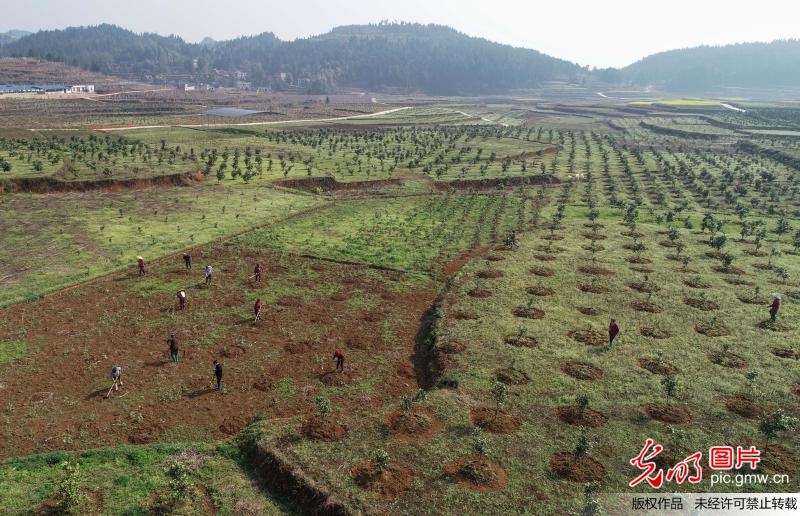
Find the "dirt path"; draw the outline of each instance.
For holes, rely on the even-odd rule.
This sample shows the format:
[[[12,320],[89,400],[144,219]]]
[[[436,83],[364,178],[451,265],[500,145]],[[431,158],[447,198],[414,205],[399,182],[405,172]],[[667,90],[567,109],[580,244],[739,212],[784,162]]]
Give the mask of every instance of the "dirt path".
[[[228,123],[198,124],[162,125],[133,126],[106,128],[99,128],[96,130],[105,131],[118,131],[147,129],[166,128],[170,127],[183,128],[225,127],[234,126],[252,126],[275,125],[299,123],[331,122],[371,118],[390,114],[411,108],[410,106],[402,107],[385,110],[378,112],[360,115],[355,115],[342,117],[315,119],[281,120],[277,121]]]

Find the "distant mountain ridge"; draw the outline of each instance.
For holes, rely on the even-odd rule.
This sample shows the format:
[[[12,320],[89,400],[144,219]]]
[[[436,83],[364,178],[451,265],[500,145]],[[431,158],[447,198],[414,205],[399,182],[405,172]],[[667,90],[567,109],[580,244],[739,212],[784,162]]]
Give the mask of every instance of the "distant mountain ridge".
[[[358,88],[374,90],[420,91],[431,94],[450,95],[487,94],[534,87],[546,81],[576,79],[586,72],[578,65],[531,50],[504,45],[468,36],[445,26],[399,23],[337,27],[326,34],[292,41],[282,41],[270,33],[224,41],[205,40],[198,44],[188,43],[176,36],[167,37],[149,33],[137,34],[113,25],[104,25],[38,32],[1,47],[0,54],[17,57],[36,57],[63,62],[93,71],[151,80],[161,76],[177,80],[182,77],[203,82],[248,83],[254,86],[290,87],[301,88],[313,93],[322,93],[341,88]]]
[[[770,43],[744,43],[720,46],[705,46],[673,50],[654,54],[616,71],[615,79],[639,85],[653,85],[669,91],[682,92],[699,92],[728,87],[737,88],[800,88],[800,40],[775,40]]]

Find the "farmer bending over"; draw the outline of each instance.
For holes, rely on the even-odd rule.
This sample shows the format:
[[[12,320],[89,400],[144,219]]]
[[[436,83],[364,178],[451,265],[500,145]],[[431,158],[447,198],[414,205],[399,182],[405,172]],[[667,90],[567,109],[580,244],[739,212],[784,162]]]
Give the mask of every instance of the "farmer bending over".
[[[120,366],[114,366],[111,371],[112,385],[104,398],[108,398],[112,390],[115,392],[117,392],[119,388],[123,386],[121,376],[123,368]]]
[[[344,372],[344,363],[345,357],[341,350],[336,349],[333,357],[336,366],[336,370]]]

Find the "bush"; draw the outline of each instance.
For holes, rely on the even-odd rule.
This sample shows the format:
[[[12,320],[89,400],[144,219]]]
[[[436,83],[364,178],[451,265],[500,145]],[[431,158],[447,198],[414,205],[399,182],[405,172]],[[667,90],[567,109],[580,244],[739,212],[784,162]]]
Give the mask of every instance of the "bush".
[[[68,461],[62,462],[62,468],[64,475],[57,488],[58,509],[65,514],[79,514],[81,506],[83,505],[83,497],[81,490],[82,477],[79,464]]]

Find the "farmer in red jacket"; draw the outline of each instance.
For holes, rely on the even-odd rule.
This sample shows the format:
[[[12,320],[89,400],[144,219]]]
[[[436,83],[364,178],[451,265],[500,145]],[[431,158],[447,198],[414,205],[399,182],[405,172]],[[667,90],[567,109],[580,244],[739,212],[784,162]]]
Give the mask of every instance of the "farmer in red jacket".
[[[611,319],[608,329],[609,338],[608,349],[610,350],[612,347],[614,339],[616,338],[620,331],[619,325],[617,323],[615,319]]]
[[[781,302],[781,296],[777,293],[773,293],[772,296],[773,299],[770,308],[769,312],[772,322],[776,322],[777,315],[780,308]]]
[[[262,278],[262,267],[260,263],[257,263],[254,270],[255,282],[260,282]]]
[[[138,255],[137,259],[138,269],[138,273],[140,277],[144,276],[146,274],[145,269],[145,263],[142,257]]]
[[[343,372],[344,370],[344,362],[345,358],[344,355],[340,349],[336,349],[333,358],[336,364],[336,370],[338,370]]]

